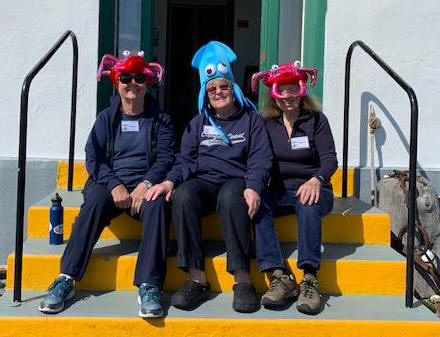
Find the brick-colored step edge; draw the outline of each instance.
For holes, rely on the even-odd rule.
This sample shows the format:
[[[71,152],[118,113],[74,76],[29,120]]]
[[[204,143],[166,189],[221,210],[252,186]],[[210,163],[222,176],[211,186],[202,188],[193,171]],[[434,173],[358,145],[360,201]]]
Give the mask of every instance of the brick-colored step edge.
[[[75,189],[82,188],[84,184],[88,177],[88,173],[85,167],[85,162],[74,162],[74,169],[73,186]],[[57,188],[67,188],[68,170],[68,162],[64,161],[60,161],[58,165],[57,184]],[[342,193],[342,169],[340,166],[331,179],[333,187],[334,192],[336,196],[340,196]],[[347,191],[348,196],[352,196],[354,189],[354,184],[355,168],[348,168],[348,172]]]

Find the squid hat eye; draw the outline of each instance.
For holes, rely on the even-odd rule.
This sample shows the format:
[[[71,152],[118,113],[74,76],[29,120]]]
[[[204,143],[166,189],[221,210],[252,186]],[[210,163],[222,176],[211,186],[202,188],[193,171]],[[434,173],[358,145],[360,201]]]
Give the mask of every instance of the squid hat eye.
[[[145,54],[144,51],[138,51],[137,55],[143,57],[144,57]]]
[[[276,64],[275,64],[271,66],[271,70],[275,70],[279,69],[279,66]]]
[[[216,70],[214,65],[212,64],[208,64],[205,68],[205,74],[208,76],[213,76],[215,74]]]
[[[124,50],[122,54],[123,54],[124,57],[127,57],[131,55],[131,52],[128,50]]]
[[[228,72],[228,69],[226,65],[222,63],[220,63],[217,65],[217,69],[220,73],[225,74]]]

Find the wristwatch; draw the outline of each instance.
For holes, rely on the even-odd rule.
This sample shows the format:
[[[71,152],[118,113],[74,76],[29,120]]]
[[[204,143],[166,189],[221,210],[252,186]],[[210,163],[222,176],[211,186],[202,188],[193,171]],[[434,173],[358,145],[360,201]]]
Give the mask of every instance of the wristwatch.
[[[143,180],[143,182],[147,188],[148,189],[150,189],[153,185],[150,181],[146,180]]]
[[[315,176],[312,176],[316,178],[320,181],[321,185],[323,185],[325,181],[324,177],[320,175],[313,175]]]

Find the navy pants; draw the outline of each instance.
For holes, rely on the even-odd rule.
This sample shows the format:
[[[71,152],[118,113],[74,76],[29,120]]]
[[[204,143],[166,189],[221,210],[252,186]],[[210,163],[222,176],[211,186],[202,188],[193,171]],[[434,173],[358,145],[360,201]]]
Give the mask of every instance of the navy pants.
[[[103,185],[91,183],[86,185],[84,192],[84,201],[82,205],[63,256],[62,267],[62,273],[70,275],[76,280],[80,280],[84,274],[92,251],[104,228],[109,224],[110,220],[124,211],[115,206],[110,191]],[[154,201],[143,203],[139,217],[143,225],[143,235],[140,243],[135,273],[134,285],[138,286],[142,283],[150,283],[162,288],[166,270],[166,250],[169,228],[169,209],[163,196]]]
[[[275,216],[296,213],[298,229],[298,260],[297,264],[298,268],[303,269],[305,265],[309,265],[319,270],[321,257],[321,218],[332,211],[333,205],[333,192],[330,188],[322,187],[319,202],[313,205],[301,204],[296,196],[296,190],[288,187],[283,192],[267,189],[264,193],[259,211],[255,220],[256,258],[261,270],[273,268],[284,268],[284,262],[279,244],[273,224],[273,217]]]
[[[216,209],[219,216],[227,253],[227,271],[231,273],[236,270],[241,269],[249,271],[250,249],[250,219],[248,215],[248,208],[243,196],[245,185],[244,179],[236,178],[231,179],[221,184],[214,184],[195,178],[182,183],[173,194],[172,201],[172,210],[173,220],[177,228],[178,247],[177,256],[178,267],[186,271],[190,268],[205,270],[204,257],[200,229],[200,218]]]

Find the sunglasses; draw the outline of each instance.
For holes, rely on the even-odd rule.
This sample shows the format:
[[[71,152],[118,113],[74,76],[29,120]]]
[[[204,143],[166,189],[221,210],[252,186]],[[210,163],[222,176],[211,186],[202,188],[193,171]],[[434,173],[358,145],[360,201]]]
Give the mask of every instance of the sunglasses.
[[[134,79],[136,83],[141,84],[145,82],[146,78],[146,77],[144,74],[140,73],[136,73],[132,76],[131,74],[127,73],[122,73],[119,78],[119,81],[124,84],[128,84],[129,83]]]
[[[207,92],[209,96],[214,96],[217,90],[217,88],[220,89],[221,92],[224,92],[230,90],[230,88],[231,88],[229,84],[225,84],[218,86],[212,86],[208,88],[207,87]]]

